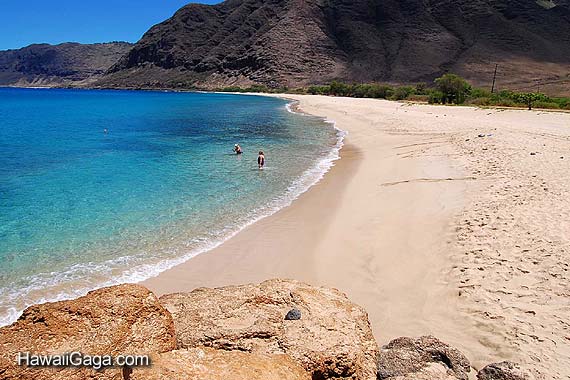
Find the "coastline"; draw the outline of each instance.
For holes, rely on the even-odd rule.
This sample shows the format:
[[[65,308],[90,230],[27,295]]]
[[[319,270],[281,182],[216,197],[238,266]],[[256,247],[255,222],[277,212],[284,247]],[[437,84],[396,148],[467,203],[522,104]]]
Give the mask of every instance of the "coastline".
[[[37,303],[61,301],[85,295],[90,290],[119,284],[140,282],[158,275],[162,272],[187,261],[200,254],[216,248],[248,226],[271,215],[290,204],[301,194],[305,192],[321,179],[339,157],[338,154],[343,144],[344,138],[344,132],[333,126],[335,135],[333,145],[327,146],[317,160],[309,161],[306,166],[301,167],[302,173],[289,183],[287,188],[277,196],[244,213],[241,220],[230,227],[225,226],[215,233],[210,234],[211,239],[204,239],[204,244],[197,244],[191,248],[185,247],[180,256],[167,257],[155,262],[126,266],[123,271],[101,279],[95,283],[85,284],[75,287],[57,283],[53,286],[58,286],[58,292],[48,293],[17,306],[9,308],[7,314],[0,314],[0,326],[11,324],[19,317],[25,308]],[[297,113],[291,109],[292,104],[287,101],[278,101],[280,110],[284,104],[289,112]],[[67,272],[63,272],[62,278],[73,276],[72,268]],[[102,268],[111,268],[113,263],[108,261],[101,264]],[[26,293],[20,298],[18,293],[14,298],[25,299]],[[317,119],[318,123],[327,123],[326,120]],[[223,93],[221,94],[230,97],[235,95]],[[46,282],[52,279],[53,275],[47,277]],[[36,279],[43,284],[42,279]],[[278,112],[285,112],[285,108]],[[35,289],[44,289],[39,286]]]
[[[350,318],[359,313],[374,350],[397,337],[415,344],[434,344],[445,350],[448,346],[432,336],[412,340],[403,336],[436,335],[466,353],[459,378],[474,379],[473,373],[522,368],[529,380],[564,379],[570,375],[569,274],[567,254],[570,246],[570,203],[568,199],[570,164],[566,155],[570,150],[570,120],[567,114],[464,107],[437,107],[364,99],[288,95],[289,100],[298,101],[301,111],[333,121],[349,133],[339,161],[321,180],[288,206],[250,225],[222,245],[142,283],[164,297],[158,299],[144,287],[128,284],[96,290],[76,300],[32,306],[17,322],[3,329],[12,349],[20,351],[21,333],[56,325],[60,314],[49,314],[50,309],[61,309],[74,322],[95,312],[109,313],[102,295],[120,307],[125,316],[140,314],[140,307],[131,308],[134,298],[148,306],[149,297],[156,301],[244,289],[265,288],[269,284],[299,284],[296,280],[277,279],[256,285],[234,286],[278,277],[299,279],[343,297],[349,296],[357,305],[333,311],[338,318],[325,318],[355,328]],[[221,314],[219,322],[252,337],[250,328],[259,322],[265,335],[266,327],[255,310],[238,322],[226,311]],[[307,304],[290,290],[286,291],[281,316]],[[180,316],[194,320],[204,307],[191,300]],[[427,359],[443,362],[441,369],[449,375],[448,354],[436,358],[432,352]],[[55,316],[56,323],[37,324],[37,312]],[[337,335],[339,331],[318,321],[317,330]],[[263,296],[245,304],[276,305]],[[69,313],[69,305],[81,305],[91,312]],[[157,304],[151,310],[163,310],[171,328],[173,315]],[[244,313],[244,303],[232,296],[228,300]],[[206,296],[210,309],[219,314],[219,304]],[[205,286],[218,288],[183,294],[164,294],[189,291]],[[375,353],[370,368],[383,365]],[[281,326],[286,318],[272,315],[272,320]],[[118,309],[112,309],[109,318],[114,321]],[[128,302],[115,299],[118,291]],[[209,316],[203,320],[211,327],[213,319]],[[485,367],[489,361],[506,361]],[[174,339],[168,349],[178,347]],[[310,320],[315,314],[305,310]],[[476,370],[467,376],[469,366]],[[204,336],[211,343],[212,334]],[[348,315],[338,317],[341,310]]]
[[[247,214],[245,226],[212,249],[184,262],[184,255],[176,258],[180,264],[141,283],[160,295],[199,288],[262,282],[276,277],[297,279],[316,286],[338,288],[367,311],[375,337],[380,346],[402,336],[435,335],[463,351],[476,371],[491,361],[513,361],[532,371],[533,379],[565,379],[570,375],[569,272],[570,220],[569,180],[570,120],[567,113],[422,105],[379,100],[320,96],[249,94],[284,98],[292,103],[289,109],[323,118],[348,133],[343,145],[342,135],[337,134],[341,160],[335,161],[335,150],[305,173],[287,201],[268,215],[259,212]],[[142,279],[160,271],[157,265]],[[117,278],[107,286],[128,280]]]
[[[423,183],[411,183],[399,187],[396,182],[418,177],[463,178],[461,164],[449,162],[450,147],[446,147],[448,155],[439,159],[427,160],[422,155],[412,158],[401,155],[399,149],[420,145],[440,137],[435,133],[420,134],[390,133],[388,125],[369,117],[366,111],[353,108],[362,104],[365,109],[379,104],[377,100],[358,100],[286,95],[280,97],[299,102],[299,107],[303,112],[335,121],[340,129],[348,131],[340,159],[321,180],[287,207],[249,226],[219,246],[142,283],[158,294],[187,291],[200,287],[215,287],[239,283],[259,282],[274,277],[295,278],[315,285],[337,287],[367,310],[377,339],[381,345],[399,336],[435,334],[471,355],[474,365],[489,361],[493,353],[468,335],[474,333],[456,312],[457,293],[448,287],[442,275],[445,265],[448,240],[452,239],[451,223],[454,216],[461,211],[465,185],[462,181]],[[388,113],[398,112],[405,104],[381,100]],[[309,104],[308,99],[314,100],[317,104]]]
[[[563,379],[570,375],[570,327],[567,323],[570,274],[568,264],[570,202],[565,195],[570,191],[568,180],[570,141],[568,113],[418,105],[370,99],[340,98],[318,96],[286,95],[286,99],[298,101],[303,112],[335,121],[339,128],[348,132],[340,159],[324,178],[287,207],[254,224],[217,248],[142,283],[159,294],[240,283],[249,283],[277,277],[295,278],[316,285],[337,288],[367,310],[377,342],[382,345],[396,337],[433,334],[463,351],[477,370],[492,360],[511,360],[531,370],[536,379]]]

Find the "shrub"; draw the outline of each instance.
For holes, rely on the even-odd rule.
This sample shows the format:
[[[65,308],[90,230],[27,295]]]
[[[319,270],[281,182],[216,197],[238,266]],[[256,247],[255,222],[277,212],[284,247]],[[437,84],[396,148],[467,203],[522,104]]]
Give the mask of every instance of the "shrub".
[[[244,91],[238,86],[227,86],[229,87],[225,87],[220,90],[222,92],[240,92]]]
[[[352,95],[353,96],[359,98],[367,98],[372,97],[372,95],[371,90],[373,85],[367,84],[358,84],[353,86]]]
[[[371,92],[373,98],[379,98],[386,99],[390,97],[394,94],[394,90],[392,87],[385,85],[373,85]]]
[[[438,91],[442,93],[442,103],[451,103],[460,104],[464,102],[472,87],[462,78],[457,75],[453,74],[444,74],[444,75],[434,80]]]
[[[492,95],[490,91],[484,89],[478,88],[472,88],[469,94],[469,98],[473,99],[480,98],[490,98]]]
[[[308,93],[314,95],[326,95],[330,94],[330,86],[310,86],[307,90]]]
[[[466,101],[466,104],[478,106],[489,106],[491,103],[491,99],[488,97],[478,97],[476,98],[471,98]]]
[[[386,99],[393,95],[394,89],[388,86],[376,84],[358,84],[352,86],[352,96],[359,98],[381,98]]]
[[[414,102],[418,102],[427,103],[429,102],[429,95],[411,94],[413,95],[408,96],[407,100]]]
[[[435,90],[431,90],[428,96],[428,102],[431,104],[444,103],[444,95],[441,91]]]
[[[519,107],[524,106],[523,104],[515,102],[515,101],[509,98],[495,98],[497,99],[492,99],[491,104],[492,105],[496,106],[513,107]]]
[[[533,107],[537,108],[552,109],[559,109],[561,108],[559,104],[555,102],[547,101],[537,101],[533,103]]]
[[[561,109],[570,109],[570,98],[550,98],[549,101],[556,103],[559,107]]]
[[[352,94],[352,86],[346,84],[341,82],[333,81],[330,86],[330,94],[336,96],[351,96]]]
[[[496,96],[499,98],[508,98],[513,99],[515,93],[509,90],[501,90],[497,95],[493,95]]]
[[[428,95],[428,87],[426,83],[417,83],[415,87],[415,94],[420,95]]]
[[[290,90],[291,93],[296,94],[306,94],[309,92],[303,88],[297,88],[295,89]]]
[[[288,91],[290,90],[286,87],[278,87],[270,90],[271,93],[283,94],[284,93],[294,92],[294,90],[292,91]]]
[[[512,96],[513,99],[519,103],[521,103],[525,104],[528,108],[530,111],[532,108],[534,103],[540,101],[546,102],[549,99],[544,95],[543,94],[528,92],[530,93],[514,93]]]
[[[397,100],[402,100],[407,99],[410,95],[414,94],[414,88],[407,86],[403,86],[401,87],[397,87],[394,91],[393,96],[392,94],[392,99]]]
[[[259,92],[257,93],[271,92],[267,86],[263,85],[252,85],[249,87],[244,89],[243,92]]]

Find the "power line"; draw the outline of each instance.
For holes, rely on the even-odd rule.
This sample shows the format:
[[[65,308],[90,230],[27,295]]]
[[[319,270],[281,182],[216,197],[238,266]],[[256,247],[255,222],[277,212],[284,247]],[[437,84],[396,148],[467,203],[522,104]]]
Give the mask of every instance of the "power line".
[[[564,79],[560,79],[547,81],[546,80],[542,81],[538,80],[533,84],[516,88],[512,89],[512,88],[509,90],[514,91],[518,91],[527,89],[531,89],[538,86],[538,90],[542,84],[543,88],[546,85],[561,83],[566,82],[570,82],[570,78],[562,78]]]

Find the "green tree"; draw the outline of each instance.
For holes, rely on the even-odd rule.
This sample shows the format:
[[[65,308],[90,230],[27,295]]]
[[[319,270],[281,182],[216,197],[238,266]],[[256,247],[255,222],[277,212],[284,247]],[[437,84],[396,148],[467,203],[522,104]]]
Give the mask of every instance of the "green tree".
[[[436,79],[435,82],[438,91],[443,94],[442,103],[451,103],[460,104],[464,102],[471,89],[471,87],[464,79],[457,75],[453,74],[444,74],[444,75]]]
[[[532,107],[535,102],[540,101],[544,101],[548,99],[542,94],[529,92],[530,93],[520,93],[516,94],[516,96],[520,102],[525,104],[528,106],[528,110],[532,110]]]

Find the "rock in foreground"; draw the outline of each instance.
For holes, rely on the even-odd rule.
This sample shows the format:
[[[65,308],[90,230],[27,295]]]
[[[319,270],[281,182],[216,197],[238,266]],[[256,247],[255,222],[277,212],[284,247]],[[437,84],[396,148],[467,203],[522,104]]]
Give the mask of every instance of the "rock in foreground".
[[[91,368],[30,368],[17,366],[16,357],[19,352],[29,352],[35,354],[63,354],[75,351],[92,355],[149,354],[170,351],[176,347],[174,326],[171,316],[159,303],[155,295],[145,288],[137,285],[120,285],[90,292],[86,296],[73,300],[37,305],[27,308],[17,322],[9,326],[0,328],[0,379],[38,380],[47,379],[83,379],[90,378],[109,379],[122,377],[120,369],[110,369],[97,373]]]
[[[286,354],[290,356],[311,374],[314,379],[330,378],[371,380],[376,378],[376,367],[377,345],[372,334],[367,314],[362,308],[354,304],[342,293],[333,289],[313,287],[300,282],[287,280],[270,280],[257,285],[232,286],[214,289],[201,288],[188,293],[181,293],[163,296],[159,300],[172,313],[177,333],[177,343],[179,350],[204,346],[216,349],[245,351],[260,354]],[[285,320],[285,316],[294,307],[303,313],[300,320]]]
[[[261,355],[237,351],[228,351],[205,348],[197,348],[188,350],[177,350],[161,354],[153,360],[153,366],[149,368],[135,368],[129,378],[131,380],[270,380],[311,380],[310,375],[301,366],[286,355]]]
[[[159,299],[146,288],[136,285],[121,285],[97,290],[75,300],[50,303],[29,307],[14,324],[0,329],[0,380],[270,380],[371,380],[375,379],[406,380],[467,380],[470,367],[468,360],[457,350],[431,336],[416,338],[397,338],[379,350],[373,336],[366,312],[337,290],[315,287],[293,280],[270,280],[257,285],[232,286],[214,289],[201,288],[188,293],[165,295]],[[127,367],[105,367],[100,372],[91,367],[33,367],[19,366],[16,359],[19,352],[34,355],[59,355],[78,351],[84,355],[150,355],[151,365]],[[533,380],[532,375],[513,363],[503,362],[486,366],[477,375],[478,380]]]
[[[448,380],[454,379],[467,380],[470,369],[470,364],[468,360],[462,353],[432,336],[424,336],[416,339],[404,337],[395,339],[381,349],[378,358],[378,379],[419,380],[427,379],[436,380]]]

